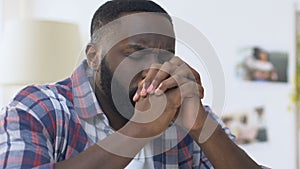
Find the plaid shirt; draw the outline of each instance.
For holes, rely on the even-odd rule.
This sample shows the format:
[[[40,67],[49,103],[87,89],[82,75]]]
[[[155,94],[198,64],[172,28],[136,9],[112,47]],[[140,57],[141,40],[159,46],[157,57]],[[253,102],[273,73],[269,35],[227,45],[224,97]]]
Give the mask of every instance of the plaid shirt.
[[[29,86],[20,91],[14,98],[12,102],[1,111],[0,118],[0,168],[54,168],[54,163],[68,159],[77,155],[85,150],[99,140],[104,138],[111,133],[107,118],[102,111],[98,103],[90,84],[92,74],[85,61],[74,71],[71,77],[63,81],[51,85]],[[189,135],[184,134],[183,130],[173,124],[163,135],[153,141],[153,150],[168,150],[153,157],[153,164],[155,169],[172,168],[179,168],[186,169],[190,168],[205,169],[211,169],[212,165],[205,156],[201,149],[193,140]],[[235,138],[221,121],[217,120],[231,139]],[[217,119],[207,106],[206,110],[213,118]]]

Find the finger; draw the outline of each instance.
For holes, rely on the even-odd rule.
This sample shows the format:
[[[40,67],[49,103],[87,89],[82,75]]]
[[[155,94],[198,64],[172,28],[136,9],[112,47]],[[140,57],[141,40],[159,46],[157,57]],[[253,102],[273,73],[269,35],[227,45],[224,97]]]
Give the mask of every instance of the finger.
[[[193,79],[195,79],[198,84],[202,85],[200,74],[194,69],[190,66],[188,65],[187,65],[190,69],[193,75]]]
[[[157,95],[161,95],[162,94],[168,90],[181,85],[187,82],[188,80],[188,79],[183,77],[178,74],[176,74],[172,76],[160,83],[160,84],[157,88],[154,93]]]
[[[144,83],[144,80],[143,80],[138,83],[138,87],[136,92],[133,98],[133,101],[136,102],[139,100],[141,91]]]
[[[194,69],[188,65],[186,63],[186,67],[187,65],[191,71],[192,74],[189,74],[188,76],[190,80],[194,81],[198,84],[199,92],[199,93],[201,97],[200,96],[201,100],[204,96],[204,89],[202,85],[200,74]]]
[[[178,68],[179,66],[184,65],[185,65],[185,62],[181,60],[178,56],[175,56],[169,61],[164,62],[164,63],[160,69],[157,73],[153,81],[150,89],[152,89],[152,91],[153,93],[153,89],[155,89],[154,92],[155,93],[159,95],[166,91],[168,89],[176,86],[176,84],[173,79],[168,79],[172,81],[167,82],[171,84],[168,88],[169,84],[165,85],[162,82],[169,78],[171,74],[172,75],[176,73],[174,73]],[[190,70],[189,69],[186,65],[186,70]],[[161,89],[162,87],[162,90],[158,89],[158,85]],[[182,74],[184,73],[180,73],[178,74]]]
[[[190,98],[196,96],[200,99],[202,99],[204,96],[204,88],[200,85],[198,83],[191,81],[189,81],[183,84],[179,87],[181,94],[181,98],[182,96],[183,100],[186,98]]]
[[[176,65],[180,68],[183,68],[180,66],[184,65],[182,66],[187,66],[191,71],[193,75],[192,77],[190,73],[188,77],[192,80],[195,79],[197,83],[199,83],[201,86],[201,79],[199,73],[197,71],[187,64],[181,59],[177,56],[175,56],[168,62],[170,62],[175,65]]]
[[[201,87],[202,89],[198,92],[200,92],[202,99],[204,96],[204,89],[203,89],[200,75],[197,71],[188,65],[188,64],[185,63],[181,65],[175,70],[174,74],[180,74],[180,75],[188,78],[188,79],[198,83]]]
[[[181,72],[181,69],[186,70],[190,70],[187,72],[191,72],[192,74],[189,73],[185,75],[191,80],[195,80],[198,84],[202,85],[200,76],[198,72],[190,66],[187,64],[181,59],[177,56],[174,56],[169,62],[173,64],[178,66],[178,71],[180,70]]]
[[[172,60],[171,58],[169,62],[177,66],[179,66],[185,62],[181,60],[183,59],[181,59],[177,56],[173,56],[175,57],[172,57]]]
[[[173,74],[178,74],[191,80],[196,81],[192,71],[188,65],[187,64],[183,64],[179,66],[178,66],[174,72]]]
[[[193,73],[192,73],[190,68],[185,64],[183,64],[178,67],[177,66],[175,70],[172,74],[172,76],[167,79],[162,81],[156,89],[154,93],[157,95],[160,95],[169,89],[173,88],[174,87],[182,85],[184,83],[188,82],[189,78],[190,79],[195,82],[196,81],[195,78],[191,78],[193,77]]]
[[[160,69],[155,76],[151,84],[152,84],[152,92],[154,92],[154,91],[158,86],[163,81],[169,78],[173,73],[176,69],[177,66],[172,64],[169,62],[165,62],[161,67]]]
[[[151,92],[149,91],[152,91],[153,86],[150,86],[154,78],[161,67],[161,64],[152,64],[149,69],[149,71],[148,71],[143,83],[142,88],[140,92],[140,94],[143,98],[144,97],[149,93]]]

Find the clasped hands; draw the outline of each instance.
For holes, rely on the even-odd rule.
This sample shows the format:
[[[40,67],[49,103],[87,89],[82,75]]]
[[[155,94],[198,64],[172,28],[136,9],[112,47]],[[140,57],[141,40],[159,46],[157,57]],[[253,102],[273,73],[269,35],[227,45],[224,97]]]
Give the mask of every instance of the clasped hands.
[[[189,132],[199,132],[203,125],[206,116],[201,101],[204,95],[204,90],[201,83],[200,76],[197,72],[177,56],[174,56],[171,60],[167,61],[162,64],[152,64],[145,78],[139,83],[137,91],[133,98],[136,103],[135,108],[135,113],[131,121],[138,123],[141,130],[143,131],[141,137],[153,137],[158,136],[165,131],[172,121],[180,125]]]

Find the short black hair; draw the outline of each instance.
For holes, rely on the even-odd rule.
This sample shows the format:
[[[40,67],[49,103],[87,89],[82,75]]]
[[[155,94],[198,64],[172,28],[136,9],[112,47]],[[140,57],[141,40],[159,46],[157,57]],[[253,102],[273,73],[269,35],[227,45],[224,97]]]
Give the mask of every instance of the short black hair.
[[[154,2],[149,0],[110,0],[98,8],[94,15],[93,16],[91,24],[90,33],[91,39],[93,39],[93,35],[95,31],[99,30],[101,27],[110,22],[118,18],[122,13],[131,12],[155,12],[165,14],[164,17],[165,15],[172,24],[172,20],[169,14],[160,6]]]
[[[264,53],[265,54],[267,55],[267,59],[269,62],[269,57],[270,57],[269,53],[263,49],[259,47],[254,47],[253,50],[253,55],[255,59],[260,60],[260,54]]]
[[[259,47],[254,47],[253,50],[253,55],[255,59],[259,59],[259,56],[262,51],[263,50]]]

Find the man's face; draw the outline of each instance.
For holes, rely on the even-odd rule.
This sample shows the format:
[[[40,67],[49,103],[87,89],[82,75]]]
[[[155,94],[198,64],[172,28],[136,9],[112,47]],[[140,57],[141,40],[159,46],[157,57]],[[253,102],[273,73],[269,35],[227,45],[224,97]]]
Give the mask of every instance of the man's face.
[[[107,96],[113,99],[114,105],[118,104],[117,108],[121,114],[127,118],[131,117],[132,113],[127,114],[128,112],[132,112],[132,104],[135,105],[132,101],[133,96],[137,88],[139,82],[143,80],[145,77],[151,64],[158,63],[162,64],[164,62],[169,60],[174,55],[175,45],[175,40],[173,37],[151,33],[147,33],[144,31],[145,33],[127,37],[121,40],[107,50],[106,45],[101,43],[102,51],[107,51],[106,53],[102,53],[102,58],[100,68],[100,79],[95,79],[98,85]],[[155,15],[154,17],[147,18],[136,16],[130,28],[130,32],[140,32],[147,29],[147,27],[152,26],[161,28],[164,31],[170,31],[173,35],[173,29],[169,20],[163,16]],[[122,29],[122,21],[118,31],[122,31],[124,35],[129,28]],[[129,27],[127,22],[125,27]],[[127,102],[129,98],[131,102]]]

